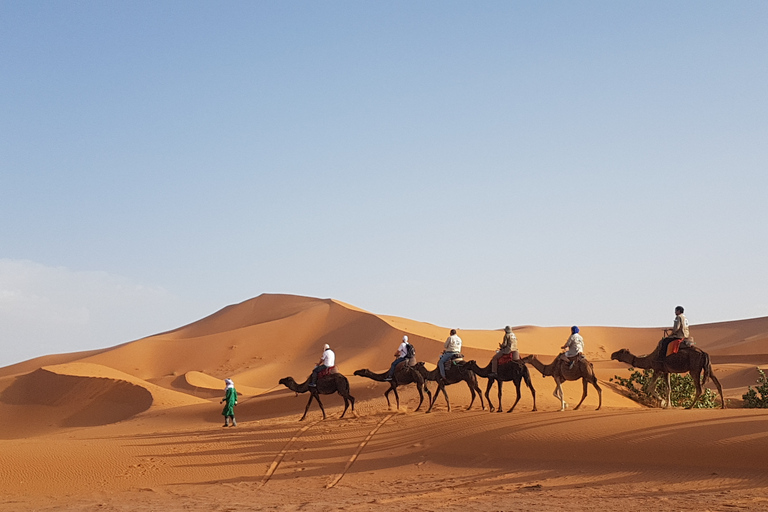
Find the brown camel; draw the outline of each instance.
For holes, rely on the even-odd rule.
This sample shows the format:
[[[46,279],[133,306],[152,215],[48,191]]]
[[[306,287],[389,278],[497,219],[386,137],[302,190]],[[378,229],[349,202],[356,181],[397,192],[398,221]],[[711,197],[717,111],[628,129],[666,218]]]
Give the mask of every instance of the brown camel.
[[[517,394],[515,404],[506,412],[510,413],[514,410],[521,397],[521,382],[523,379],[530,390],[533,398],[533,407],[532,411],[536,411],[536,395],[527,366],[521,362],[510,361],[504,364],[498,365],[497,377],[488,377],[491,372],[491,362],[484,368],[480,368],[473,359],[467,363],[467,368],[472,371],[477,375],[488,379],[487,389],[485,395],[488,402],[490,411],[494,412],[494,407],[489,396],[489,393],[495,381],[498,382],[498,399],[499,403],[498,412],[502,412],[502,384],[507,381],[511,381],[515,384]]]
[[[465,364],[456,365],[452,363],[449,370],[446,371],[446,379],[444,380],[441,375],[438,368],[431,371],[426,370],[423,362],[419,362],[414,367],[419,371],[426,381],[433,381],[437,382],[438,388],[431,401],[427,414],[431,411],[441,391],[446,400],[448,411],[451,410],[448,396],[445,387],[462,381],[466,382],[471,392],[471,401],[466,410],[470,410],[474,402],[476,393],[480,400],[482,409],[485,410],[484,404],[481,392],[477,383],[477,379],[474,373],[466,368]]]
[[[280,379],[279,383],[298,394],[299,393],[310,392],[310,397],[305,409],[304,414],[299,421],[303,421],[306,416],[312,400],[315,399],[320,407],[323,415],[323,419],[327,419],[319,394],[332,394],[338,392],[339,395],[343,397],[345,406],[341,418],[346,414],[350,402],[353,414],[355,407],[355,399],[350,393],[350,389],[348,379],[343,375],[339,373],[332,373],[319,379],[316,386],[308,386],[309,379],[303,383],[299,384],[291,377]]]
[[[598,392],[599,400],[599,404],[596,410],[600,410],[602,403],[602,392],[599,386],[591,363],[584,358],[580,359],[573,364],[572,368],[569,368],[569,364],[558,357],[549,365],[545,365],[538,360],[535,355],[529,355],[521,360],[527,363],[531,363],[543,376],[552,376],[555,380],[556,384],[556,388],[553,395],[561,401],[561,412],[569,405],[565,402],[561,384],[566,381],[573,381],[582,379],[583,387],[583,394],[579,404],[573,409],[577,411],[587,395],[588,383],[592,384]]]
[[[423,403],[423,391],[427,393],[430,404],[432,400],[431,393],[425,384],[425,380],[421,373],[413,367],[407,365],[407,361],[397,365],[392,380],[386,381],[387,372],[380,373],[375,373],[367,369],[361,369],[354,372],[354,375],[365,377],[380,382],[387,382],[391,385],[384,394],[389,408],[391,405],[389,395],[393,391],[396,399],[397,408],[399,411],[399,396],[397,390],[398,386],[415,383],[420,397],[419,404],[415,410],[418,411]]]
[[[710,362],[710,357],[707,353],[696,347],[681,347],[678,353],[667,356],[663,362],[658,360],[659,346],[649,355],[637,357],[626,349],[622,349],[612,354],[611,359],[626,363],[635,368],[653,370],[653,376],[645,388],[662,401],[665,408],[671,405],[671,380],[669,376],[673,373],[680,374],[689,373],[693,379],[696,391],[695,399],[687,409],[692,409],[702,394],[702,388],[709,378],[715,383],[719,393],[723,410],[726,406],[721,385],[713,373]],[[656,391],[656,381],[663,376],[667,385],[666,401],[660,398]]]

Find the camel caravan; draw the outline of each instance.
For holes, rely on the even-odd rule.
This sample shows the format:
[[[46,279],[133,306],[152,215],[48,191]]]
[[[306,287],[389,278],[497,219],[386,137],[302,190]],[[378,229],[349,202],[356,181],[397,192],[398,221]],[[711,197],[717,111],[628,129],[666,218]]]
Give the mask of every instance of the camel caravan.
[[[560,349],[564,350],[550,364],[544,364],[534,354],[521,358],[517,346],[517,339],[508,325],[504,330],[504,337],[496,353],[486,366],[480,367],[475,360],[466,361],[461,353],[462,342],[455,329],[451,330],[435,370],[427,370],[424,362],[417,362],[413,345],[409,343],[408,336],[403,337],[388,371],[379,373],[366,369],[356,370],[354,375],[389,384],[389,388],[383,393],[391,409],[390,394],[394,393],[396,408],[400,409],[398,387],[414,384],[420,396],[416,412],[422,407],[426,393],[428,402],[427,413],[431,412],[440,393],[444,396],[449,413],[451,408],[446,387],[464,381],[470,390],[471,400],[467,410],[471,409],[477,396],[484,411],[485,407],[477,376],[488,379],[484,395],[490,411],[502,412],[502,388],[504,382],[513,382],[516,388],[516,400],[507,413],[512,413],[521,398],[521,386],[524,381],[531,394],[533,401],[532,411],[536,411],[536,395],[527,364],[531,365],[545,377],[550,376],[555,380],[554,396],[561,402],[561,412],[569,406],[564,399],[562,384],[567,381],[582,381],[583,393],[580,401],[573,409],[577,411],[586,398],[590,383],[598,393],[598,411],[602,405],[602,392],[595,375],[593,366],[584,355],[584,342],[577,326],[571,327],[571,335]],[[694,346],[682,306],[675,308],[676,317],[672,329],[664,331],[664,337],[651,354],[637,357],[624,348],[613,353],[610,359],[621,361],[635,368],[653,370],[653,377],[647,386],[666,408],[670,406],[670,375],[688,373],[692,376],[696,391],[695,397],[688,409],[693,408],[702,394],[702,386],[711,379],[717,387],[723,409],[725,404],[721,385],[712,372],[709,354]],[[307,380],[299,385],[291,376],[281,379],[279,383],[297,393],[310,392],[310,397],[300,421],[305,419],[312,401],[316,399],[325,420],[326,415],[319,395],[338,393],[344,400],[343,418],[350,405],[354,415],[355,399],[351,394],[348,379],[336,371],[335,354],[326,343],[321,358]],[[667,393],[666,397],[657,396],[655,389],[657,379],[665,378]],[[495,383],[498,391],[498,408],[494,407],[489,394]],[[438,386],[433,394],[427,386],[430,381]]]

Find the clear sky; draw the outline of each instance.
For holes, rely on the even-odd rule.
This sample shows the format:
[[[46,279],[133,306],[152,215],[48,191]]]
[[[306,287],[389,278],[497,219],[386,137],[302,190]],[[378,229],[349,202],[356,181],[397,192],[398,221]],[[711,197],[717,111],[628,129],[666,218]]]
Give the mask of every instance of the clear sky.
[[[449,327],[499,329],[506,325],[671,326],[676,305],[683,304],[691,324],[768,316],[768,4],[762,1],[522,2],[385,1],[282,2],[108,1],[0,2],[0,366],[45,354],[108,347],[192,322],[225,306],[268,292],[338,299],[379,314],[396,315]]]

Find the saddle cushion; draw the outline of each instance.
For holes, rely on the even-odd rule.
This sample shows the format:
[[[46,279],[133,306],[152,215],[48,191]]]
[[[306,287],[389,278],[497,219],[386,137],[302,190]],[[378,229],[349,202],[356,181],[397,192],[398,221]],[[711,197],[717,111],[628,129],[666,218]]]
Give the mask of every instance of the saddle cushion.
[[[464,358],[463,354],[454,354],[449,360],[445,361],[444,366],[445,369],[448,370],[454,365],[459,365],[464,364]]]
[[[679,352],[680,346],[683,341],[683,339],[677,339],[670,342],[667,347],[667,351],[666,354],[667,356],[675,354]]]
[[[505,354],[501,356],[498,360],[498,364],[501,365],[505,364],[512,361],[516,361],[513,358],[513,353],[508,353],[510,354]]]
[[[336,369],[335,365],[320,371],[318,374],[318,379],[322,378],[331,374],[338,373],[337,369]]]

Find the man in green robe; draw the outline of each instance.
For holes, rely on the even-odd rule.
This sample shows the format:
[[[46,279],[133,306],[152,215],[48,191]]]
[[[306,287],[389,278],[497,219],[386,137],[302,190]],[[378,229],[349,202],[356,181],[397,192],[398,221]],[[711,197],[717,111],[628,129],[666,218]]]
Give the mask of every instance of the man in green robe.
[[[225,418],[224,428],[230,426],[229,421],[231,418],[231,426],[233,427],[237,425],[234,414],[234,408],[237,404],[237,393],[232,380],[230,379],[225,379],[224,381],[226,385],[224,398],[219,403],[225,403],[222,413]]]

